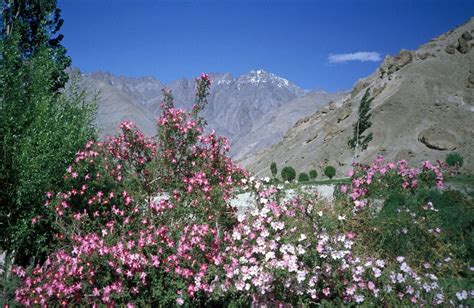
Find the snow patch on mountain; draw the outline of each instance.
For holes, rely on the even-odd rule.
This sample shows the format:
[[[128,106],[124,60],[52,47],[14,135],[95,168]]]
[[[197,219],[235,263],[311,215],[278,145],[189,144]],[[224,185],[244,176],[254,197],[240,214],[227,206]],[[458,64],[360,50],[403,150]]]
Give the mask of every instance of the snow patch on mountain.
[[[279,88],[284,87],[295,86],[288,81],[288,80],[277,76],[271,73],[258,69],[260,70],[252,70],[246,75],[242,75],[238,80],[239,83],[249,83],[253,84],[268,83],[272,83],[278,86]]]

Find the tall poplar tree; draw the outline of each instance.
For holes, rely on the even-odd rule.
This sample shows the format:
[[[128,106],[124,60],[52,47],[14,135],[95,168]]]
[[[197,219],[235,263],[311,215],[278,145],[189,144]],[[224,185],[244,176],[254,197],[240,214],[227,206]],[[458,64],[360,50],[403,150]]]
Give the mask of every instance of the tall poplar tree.
[[[66,49],[61,44],[63,37],[59,32],[64,20],[60,17],[61,10],[57,7],[56,0],[0,0],[2,13],[2,39],[11,35],[15,32],[19,34],[18,49],[23,60],[29,59],[39,52],[39,50],[45,47],[49,48],[51,55],[51,64],[55,66],[51,71],[51,91],[57,91],[64,87],[68,79],[68,75],[65,71],[71,64],[71,59],[66,54]]]
[[[348,145],[353,149],[362,151],[366,149],[369,142],[373,139],[372,132],[364,136],[364,132],[372,126],[372,122],[370,122],[371,112],[371,104],[374,98],[370,96],[370,89],[367,89],[363,97],[359,106],[358,115],[358,121],[354,124],[353,133],[353,138],[349,140]]]
[[[55,232],[44,204],[46,191],[59,191],[63,184],[63,176],[68,165],[73,161],[75,154],[90,139],[95,137],[94,119],[95,105],[87,100],[85,95],[73,85],[65,86],[68,78],[65,68],[69,66],[70,60],[60,42],[63,36],[57,33],[62,23],[55,1],[45,0],[10,0],[2,2],[2,23],[0,47],[0,237],[0,249],[7,251],[7,264],[14,262],[25,265],[44,256],[51,244]]]

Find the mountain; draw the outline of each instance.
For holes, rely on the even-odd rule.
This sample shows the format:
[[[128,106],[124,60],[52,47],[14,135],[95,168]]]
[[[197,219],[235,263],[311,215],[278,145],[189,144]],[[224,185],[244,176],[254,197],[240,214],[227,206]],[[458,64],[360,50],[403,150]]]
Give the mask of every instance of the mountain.
[[[233,146],[240,137],[248,133],[251,129],[254,123],[260,119],[263,115],[275,108],[279,107],[304,94],[304,90],[296,86],[287,80],[262,70],[252,70],[249,74],[243,75],[237,78],[233,78],[230,74],[225,74],[221,76],[215,76],[211,75],[211,81],[214,77],[213,87],[211,84],[211,94],[209,100],[209,104],[204,111],[203,115],[208,121],[210,127],[214,129],[222,135],[228,137]]]
[[[358,160],[364,163],[369,163],[379,154],[390,160],[407,159],[410,163],[417,164],[424,160],[444,160],[449,152],[456,151],[464,157],[465,171],[474,172],[474,17],[469,22],[434,39],[414,51],[402,50],[398,55],[386,57],[381,65],[372,75],[358,81],[347,98],[339,102],[325,107],[300,121],[287,131],[283,139],[270,148],[255,155],[243,159],[241,163],[254,173],[260,175],[270,175],[270,163],[274,161],[281,167],[290,165],[300,172],[315,168],[320,175],[324,166],[331,165],[336,167],[338,176],[342,176],[350,167],[355,153],[346,145],[353,134],[353,127],[358,118],[358,107],[366,89],[370,89],[373,98],[371,122],[373,123],[367,132],[373,132],[373,139],[366,150],[361,153]]]
[[[94,79],[86,75],[82,75],[81,80],[81,87],[92,95],[97,94],[97,102],[98,106],[96,122],[102,136],[109,135],[113,135],[118,129],[118,124],[123,121],[127,120],[138,124],[140,128],[146,135],[151,136],[155,133],[156,129],[155,122],[156,118],[146,107],[146,105],[136,99],[133,94],[122,89],[123,84],[115,81],[111,75],[107,78],[101,74],[95,74]]]
[[[330,94],[322,91],[316,92],[311,92],[304,90],[285,79],[263,70],[253,70],[246,74],[235,78],[230,73],[220,73],[210,74],[212,82],[209,103],[202,113],[208,124],[208,128],[216,130],[219,135],[227,137],[231,143],[232,155],[238,158],[251,154],[270,146],[279,140],[285,131],[290,127],[301,117],[312,113],[331,100],[342,98],[340,93]],[[102,130],[102,135],[113,134],[121,120],[128,119],[136,123],[146,134],[152,136],[155,132],[155,120],[159,114],[163,88],[171,90],[175,99],[176,106],[189,109],[193,105],[195,89],[195,81],[183,78],[165,85],[153,77],[134,78],[118,76],[108,73],[97,72],[88,74],[82,74],[83,86],[91,92],[99,92],[98,103],[99,107],[98,118],[98,125]],[[277,119],[278,123],[272,123],[272,119]],[[253,146],[248,146],[249,142],[253,142]]]
[[[234,158],[238,160],[263,150],[273,145],[284,136],[285,132],[297,122],[301,118],[312,114],[329,103],[338,101],[344,97],[347,93],[341,92],[333,93],[329,93],[322,91],[311,91],[302,96],[295,98],[286,104],[271,110],[265,114],[257,121],[253,124],[251,130],[239,139],[245,141],[236,143],[231,149],[232,153],[235,153]]]

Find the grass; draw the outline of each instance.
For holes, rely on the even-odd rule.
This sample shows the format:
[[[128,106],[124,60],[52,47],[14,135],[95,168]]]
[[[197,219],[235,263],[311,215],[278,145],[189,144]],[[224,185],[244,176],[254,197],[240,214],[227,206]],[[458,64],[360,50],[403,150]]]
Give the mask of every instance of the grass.
[[[302,186],[307,186],[312,185],[310,186],[321,185],[344,184],[342,183],[349,184],[350,182],[350,178],[338,178],[336,179],[312,180],[303,182],[293,182],[285,185],[286,188],[296,188]]]
[[[306,185],[321,185],[340,184],[344,183],[348,184],[351,182],[350,178],[338,178],[334,179],[316,180],[305,181],[307,182],[301,182],[297,184]]]
[[[474,186],[474,175],[467,175],[461,174],[463,175],[459,175],[451,176],[446,178],[446,182],[451,183],[463,184],[472,185]]]
[[[469,175],[461,174],[463,175],[459,175],[451,176],[446,178],[446,183],[448,187],[462,192],[467,196],[468,196],[472,199],[474,199],[474,175]]]

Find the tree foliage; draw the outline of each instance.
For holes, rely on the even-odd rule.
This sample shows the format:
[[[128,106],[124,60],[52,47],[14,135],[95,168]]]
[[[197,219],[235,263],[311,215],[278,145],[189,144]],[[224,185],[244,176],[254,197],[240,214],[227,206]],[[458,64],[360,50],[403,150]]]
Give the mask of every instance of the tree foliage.
[[[348,145],[353,149],[360,149],[362,151],[366,149],[369,143],[373,137],[372,132],[364,136],[364,132],[372,126],[372,122],[370,122],[371,112],[371,104],[374,98],[370,96],[370,89],[367,89],[363,97],[359,106],[358,115],[358,121],[354,124],[353,133],[353,138],[349,140]]]
[[[294,168],[290,166],[285,166],[281,171],[281,176],[284,181],[293,181],[296,177],[296,172]]]
[[[276,176],[278,172],[277,166],[275,162],[272,162],[270,166],[271,172],[273,177],[277,177]]]
[[[316,179],[318,174],[317,175],[317,171],[313,169],[314,170],[310,170],[309,173],[309,177],[312,179]]]
[[[60,15],[61,11],[56,4],[56,0],[1,0],[3,21],[2,34],[2,39],[9,37],[14,33],[19,34],[19,39],[17,43],[17,47],[22,59],[25,60],[33,57],[42,49],[46,47],[49,49],[51,54],[50,63],[53,67],[48,78],[52,81],[49,88],[54,92],[64,87],[68,79],[68,74],[64,71],[71,65],[71,59],[66,54],[66,49],[60,44],[64,36],[59,33],[63,20]]]
[[[336,175],[336,169],[332,166],[326,166],[324,170],[324,174],[331,179]]]
[[[88,140],[95,137],[95,129],[93,125],[95,105],[90,103],[73,82],[67,89],[56,90],[59,86],[57,74],[61,66],[58,63],[58,51],[45,39],[38,41],[41,35],[46,37],[50,33],[35,27],[44,23],[34,21],[37,16],[32,19],[30,32],[26,31],[28,19],[18,18],[4,25],[0,47],[0,153],[1,157],[0,172],[0,184],[2,188],[0,194],[0,248],[9,252],[20,264],[28,263],[31,257],[44,254],[49,247],[53,233],[48,220],[44,219],[42,224],[33,224],[36,218],[44,215],[44,191],[49,190],[58,190],[63,184],[63,175],[66,168],[72,161],[77,150]],[[24,5],[29,6],[25,1],[13,2],[12,7]],[[19,16],[27,13],[20,10]]]
[[[302,172],[302,173],[299,174],[298,178],[298,182],[305,182],[309,181],[309,177],[307,173]]]

